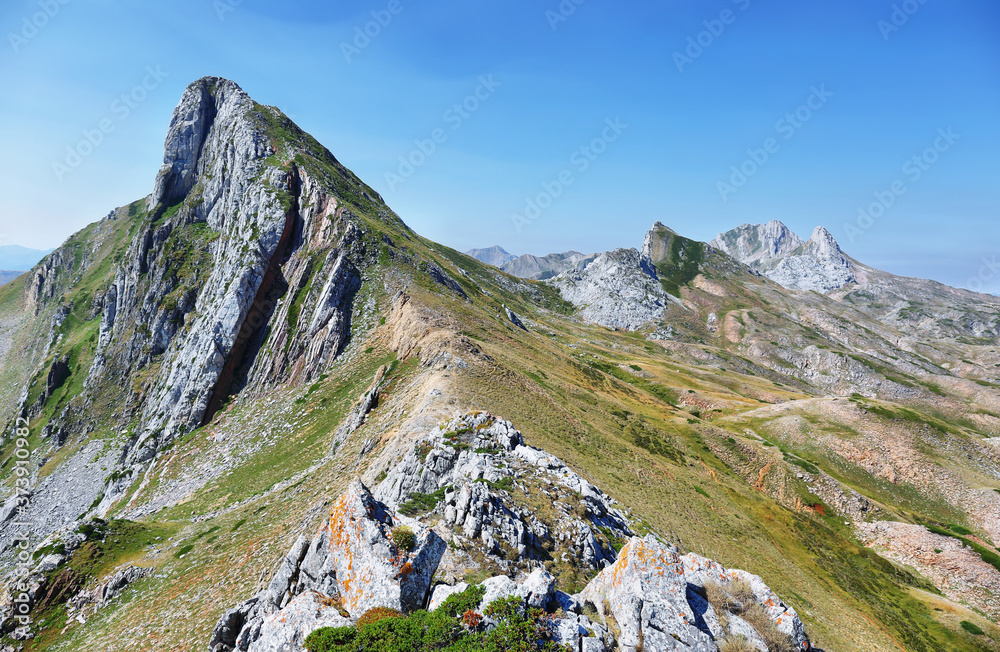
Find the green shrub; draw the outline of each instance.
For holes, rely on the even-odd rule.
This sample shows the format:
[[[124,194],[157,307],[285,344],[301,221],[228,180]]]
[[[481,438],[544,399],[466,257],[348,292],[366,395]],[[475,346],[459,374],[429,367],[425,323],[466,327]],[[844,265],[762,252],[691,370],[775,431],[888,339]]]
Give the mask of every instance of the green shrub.
[[[420,610],[405,616],[390,609],[373,609],[360,618],[355,628],[324,628],[312,633],[306,640],[305,647],[311,652],[407,652],[425,650],[445,650],[452,652],[553,652],[563,649],[543,640],[551,637],[548,628],[548,620],[542,610],[525,610],[521,599],[517,596],[494,602],[485,612],[494,619],[495,627],[487,631],[480,631],[478,614],[475,609],[485,592],[483,586],[471,586],[461,593],[450,596],[435,612]]]
[[[985,634],[983,630],[975,624],[971,622],[962,620],[960,624],[965,631],[977,636],[981,636]]]
[[[355,641],[358,631],[353,626],[335,628],[331,627],[324,627],[313,632],[308,636],[304,642],[305,648],[311,652],[327,652],[338,649],[337,647],[349,645]]]
[[[485,594],[485,587],[481,585],[471,585],[462,592],[450,595],[436,611],[452,617],[459,617],[466,611],[471,610],[475,610],[478,606]]]
[[[409,495],[409,500],[401,505],[399,509],[400,513],[409,516],[426,513],[432,511],[444,498],[445,491],[451,488],[449,487],[438,490],[430,494],[415,492]]]
[[[359,630],[367,626],[377,623],[383,620],[394,618],[402,618],[404,615],[399,611],[394,609],[383,607],[375,607],[365,612],[357,621],[356,626]]]
[[[407,552],[412,552],[416,547],[416,537],[411,528],[403,525],[394,528],[391,533],[391,537],[393,542],[398,548]]]

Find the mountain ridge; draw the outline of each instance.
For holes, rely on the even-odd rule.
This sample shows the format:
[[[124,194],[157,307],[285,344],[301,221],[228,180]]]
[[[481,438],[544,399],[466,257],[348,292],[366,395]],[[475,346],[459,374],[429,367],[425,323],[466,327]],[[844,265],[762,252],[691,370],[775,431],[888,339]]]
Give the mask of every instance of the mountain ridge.
[[[0,482],[11,494],[0,513],[0,540],[11,542],[22,519],[33,524],[29,578],[33,639],[12,638],[16,547],[0,548],[6,598],[0,601],[6,644],[36,650],[181,649],[243,649],[282,637],[296,649],[308,628],[355,623],[360,605],[403,595],[404,576],[429,578],[426,598],[463,594],[462,583],[554,611],[559,630],[539,635],[594,649],[681,645],[707,650],[738,644],[878,650],[995,649],[994,569],[988,548],[1000,541],[1000,380],[996,373],[1000,303],[859,267],[860,283],[825,294],[787,290],[733,257],[654,223],[639,248],[605,252],[547,282],[523,280],[419,236],[328,151],[276,110],[256,103],[229,80],[207,77],[189,86],[172,118],[154,191],[73,236],[31,272],[0,288],[0,420],[29,432],[23,445],[10,436],[0,446]],[[886,561],[913,558],[907,532],[922,531],[949,554],[925,556],[916,571]],[[336,559],[352,559],[379,574],[358,585]],[[29,457],[26,506],[15,489],[20,449]],[[407,524],[416,540],[410,553],[393,532]],[[416,609],[398,621],[400,628],[431,617]],[[963,620],[983,629],[982,638],[963,628]],[[658,572],[676,582],[645,582]]]

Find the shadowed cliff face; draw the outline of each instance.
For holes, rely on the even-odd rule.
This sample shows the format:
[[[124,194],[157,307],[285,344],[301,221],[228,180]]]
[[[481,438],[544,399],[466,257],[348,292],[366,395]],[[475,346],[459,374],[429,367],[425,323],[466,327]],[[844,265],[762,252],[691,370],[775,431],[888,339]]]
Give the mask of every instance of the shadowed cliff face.
[[[349,337],[353,301],[372,256],[365,250],[365,232],[356,210],[389,215],[380,198],[339,164],[336,159],[275,109],[256,104],[232,81],[207,77],[189,86],[174,112],[166,138],[164,162],[146,202],[113,213],[103,224],[129,238],[105,286],[95,288],[94,305],[101,318],[93,340],[93,358],[87,369],[73,372],[86,388],[76,402],[52,417],[47,428],[50,433],[77,431],[88,421],[87,406],[94,396],[114,397],[120,423],[130,425],[130,437],[120,458],[127,471],[110,485],[103,504],[108,507],[139,469],[178,436],[210,421],[235,392],[262,392],[280,382],[313,380],[338,356]],[[54,252],[32,276],[27,302],[33,311],[52,310],[64,292],[99,265],[77,255],[78,249],[65,247]],[[51,391],[34,404],[38,414]],[[65,381],[69,369],[55,369]]]

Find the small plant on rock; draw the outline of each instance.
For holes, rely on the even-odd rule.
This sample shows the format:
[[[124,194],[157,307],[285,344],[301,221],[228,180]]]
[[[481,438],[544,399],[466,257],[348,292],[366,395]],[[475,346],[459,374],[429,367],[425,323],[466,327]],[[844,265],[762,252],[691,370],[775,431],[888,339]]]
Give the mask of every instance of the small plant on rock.
[[[394,609],[383,607],[375,607],[365,612],[357,621],[356,626],[359,630],[367,626],[391,618],[400,618],[405,617],[403,613]]]
[[[755,602],[741,613],[741,617],[748,622],[766,643],[769,651],[776,652],[796,652],[797,647],[792,639],[781,631],[772,619],[763,605]]]
[[[756,601],[756,595],[750,583],[746,580],[742,578],[736,578],[729,582],[725,587],[729,594],[743,606],[748,606]]]
[[[415,550],[416,546],[416,537],[411,528],[402,525],[394,528],[391,533],[391,537],[392,541],[396,547],[407,552],[411,552]]]
[[[477,630],[483,622],[483,616],[472,609],[467,609],[462,615],[462,622],[469,630]]]

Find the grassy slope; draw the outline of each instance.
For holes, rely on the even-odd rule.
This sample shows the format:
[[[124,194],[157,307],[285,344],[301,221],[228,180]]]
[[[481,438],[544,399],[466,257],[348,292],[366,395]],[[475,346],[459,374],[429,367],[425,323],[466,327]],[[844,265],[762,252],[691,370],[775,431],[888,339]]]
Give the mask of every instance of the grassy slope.
[[[797,608],[819,645],[841,650],[977,650],[978,639],[962,632],[950,611],[935,611],[939,600],[924,582],[857,546],[841,519],[787,508],[771,497],[776,490],[810,499],[776,448],[742,436],[743,428],[760,425],[748,413],[762,405],[762,396],[784,400],[809,399],[808,386],[740,359],[734,346],[702,340],[702,351],[725,361],[725,366],[701,365],[637,336],[585,325],[560,315],[570,310],[551,289],[502,277],[479,262],[416,236],[374,199],[369,189],[326,153],[294,159],[311,173],[332,183],[368,231],[364,238],[379,249],[383,271],[410,279],[409,290],[416,302],[455,316],[465,333],[495,361],[457,374],[466,407],[487,409],[514,422],[532,443],[559,456],[623,503],[641,524],[686,548],[761,575],[775,590]],[[258,402],[238,402],[212,423],[175,443],[148,483],[131,496],[139,505],[214,453],[217,435],[240,439],[251,453],[236,458],[233,469],[190,494],[183,501],[146,519],[147,529],[172,533],[169,543],[149,545],[140,561],[160,571],[84,627],[73,627],[54,650],[144,649],[191,650],[203,648],[218,613],[248,596],[299,532],[309,536],[322,517],[322,502],[333,499],[353,475],[363,472],[369,459],[357,455],[363,436],[357,436],[313,473],[283,484],[321,459],[338,424],[380,364],[393,360],[376,330],[360,330],[344,356],[315,388],[291,388]],[[95,290],[107,285],[115,259],[133,233],[132,218],[121,221],[86,275],[76,281],[66,298],[74,313],[58,352],[75,351],[75,369],[88,362],[93,323],[80,318]],[[278,138],[318,152],[318,144],[283,120],[263,114]],[[726,310],[770,311],[768,300],[746,289],[722,302]],[[842,477],[860,491],[891,505],[901,497],[883,493],[870,476]],[[470,302],[442,289],[427,272],[425,262],[433,262],[463,288]],[[535,323],[530,334],[513,328],[501,314],[504,304]],[[421,372],[413,359],[396,367],[397,383],[405,383]],[[0,308],[14,303],[20,280],[0,289]],[[786,455],[815,459],[816,451],[785,441]],[[682,326],[697,345],[701,325],[692,316]],[[691,397],[723,407],[702,411],[681,402]],[[763,469],[756,487],[745,480],[747,468]],[[71,400],[75,387],[70,383],[53,405]],[[39,638],[31,649],[48,649],[56,637]],[[386,311],[386,297],[368,287]],[[719,301],[694,292],[695,302]],[[926,517],[943,517],[928,507]]]
[[[458,384],[468,407],[487,409],[513,421],[533,444],[557,454],[620,501],[646,527],[689,549],[759,574],[799,611],[819,645],[837,649],[896,650],[976,650],[975,640],[943,612],[934,612],[927,584],[857,546],[839,519],[795,512],[776,503],[769,493],[749,486],[741,474],[722,461],[733,441],[758,448],[762,458],[775,450],[728,434],[704,423],[723,416],[673,405],[688,394],[727,405],[728,419],[739,425],[741,414],[761,406],[761,393],[798,400],[808,396],[763,378],[692,366],[637,336],[584,325],[536,305],[539,300],[553,309],[566,308],[550,293],[531,300],[520,283],[511,292],[490,281],[492,271],[456,253],[395,233],[414,254],[434,261],[462,285],[473,301],[461,301],[414,269],[408,269],[414,301],[453,314],[465,331],[496,363],[462,372]],[[158,471],[157,483],[165,483],[212,450],[214,433],[260,440],[262,446],[230,472],[147,522],[178,531],[167,547],[143,560],[162,571],[84,628],[75,627],[55,649],[94,650],[141,635],[142,644],[115,644],[114,649],[142,649],[153,642],[165,650],[191,650],[203,645],[218,613],[252,593],[262,572],[267,575],[296,532],[309,535],[323,515],[309,507],[334,498],[349,478],[362,471],[367,460],[356,458],[362,437],[354,437],[333,460],[291,486],[268,490],[321,459],[343,414],[366,387],[378,365],[392,360],[375,335],[360,335],[317,388],[293,389],[260,403],[238,403],[213,423],[175,444]],[[497,314],[502,302],[539,324],[529,334],[515,329]],[[453,268],[456,262],[495,297],[487,297]],[[412,363],[397,367],[406,379],[420,372]],[[261,419],[274,426],[270,435],[260,433]],[[770,474],[789,475],[779,461]],[[150,482],[143,491],[152,495],[158,486]]]

